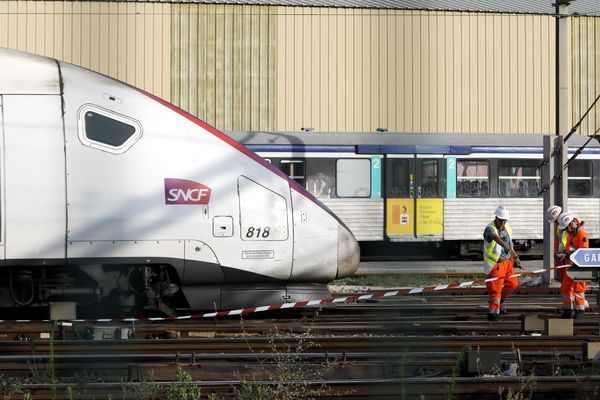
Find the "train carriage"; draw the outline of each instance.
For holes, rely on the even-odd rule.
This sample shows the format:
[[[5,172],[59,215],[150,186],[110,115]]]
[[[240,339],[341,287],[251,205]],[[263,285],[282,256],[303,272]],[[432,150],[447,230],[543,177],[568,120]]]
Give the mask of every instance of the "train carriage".
[[[543,235],[543,201],[540,194],[543,135],[487,134],[366,133],[256,132],[230,132],[231,136],[241,141],[290,176],[340,216],[361,243],[364,258],[375,251],[384,255],[389,250],[391,256],[409,253],[411,249],[422,252],[430,248],[466,255],[476,256],[480,253],[483,227],[490,221],[498,204],[506,205],[511,213],[511,224],[518,247],[524,253],[541,254]],[[569,209],[584,220],[591,240],[600,240],[600,176],[594,172],[600,170],[600,146],[593,140],[569,167]],[[568,140],[571,154],[586,142],[586,138],[575,136]]]
[[[359,265],[358,243],[339,218],[293,180],[236,141],[202,121],[145,92],[92,71],[46,57],[0,48],[0,307],[45,307],[49,302],[72,301],[80,305],[113,305],[122,310],[176,313],[180,310],[235,308],[318,298],[328,294],[325,284],[334,278],[352,275]]]

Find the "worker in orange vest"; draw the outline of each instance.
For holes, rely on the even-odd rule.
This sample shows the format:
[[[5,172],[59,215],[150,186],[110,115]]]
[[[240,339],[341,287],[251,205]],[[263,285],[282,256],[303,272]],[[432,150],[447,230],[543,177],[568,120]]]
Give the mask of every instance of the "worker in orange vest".
[[[559,229],[562,231],[559,237],[558,265],[566,265],[569,261],[569,255],[579,248],[589,248],[589,242],[588,235],[583,228],[581,223],[568,212],[564,212],[558,217],[559,225]],[[575,282],[568,274],[568,268],[560,269],[561,281],[561,292],[563,308],[563,318],[571,318],[580,319],[584,317],[586,305],[585,293],[587,289],[586,282]]]
[[[489,321],[495,321],[499,320],[500,314],[503,310],[503,304],[513,290],[519,286],[518,278],[509,276],[514,275],[514,266],[521,268],[519,258],[513,248],[512,239],[512,231],[507,222],[509,218],[508,210],[503,206],[499,206],[495,212],[495,219],[489,223],[483,233],[484,241],[483,255],[484,257],[484,272],[488,278],[496,278],[498,279],[485,283],[489,293],[488,306],[488,313],[487,317]]]

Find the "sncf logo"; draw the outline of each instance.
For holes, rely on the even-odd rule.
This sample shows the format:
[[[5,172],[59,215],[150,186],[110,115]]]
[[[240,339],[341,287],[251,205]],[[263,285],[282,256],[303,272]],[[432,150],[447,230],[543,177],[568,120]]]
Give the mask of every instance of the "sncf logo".
[[[211,189],[203,184],[188,180],[172,178],[164,178],[165,196],[165,204],[208,204],[210,199]]]

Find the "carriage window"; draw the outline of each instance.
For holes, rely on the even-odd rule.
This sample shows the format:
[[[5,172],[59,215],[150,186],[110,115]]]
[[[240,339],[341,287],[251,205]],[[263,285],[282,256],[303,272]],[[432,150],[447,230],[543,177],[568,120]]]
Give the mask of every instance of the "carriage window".
[[[459,161],[457,163],[456,191],[457,197],[489,197],[489,163],[486,161]]]
[[[592,165],[591,161],[583,160],[576,160],[568,167],[568,195],[574,197],[587,197],[592,195]]]
[[[421,191],[420,196],[426,198],[438,197],[438,160],[430,160],[422,159],[424,160],[419,160],[421,169]]]
[[[305,181],[305,165],[303,160],[299,160],[295,159],[296,160],[280,160],[280,170],[282,171],[299,184],[304,187]]]
[[[306,189],[313,195],[318,198],[335,198],[335,168],[336,160],[332,158],[324,158],[320,159],[316,158],[311,158],[306,165]]]
[[[404,159],[397,158],[393,159],[388,159],[386,165],[386,195],[390,198],[406,198],[410,197],[410,180],[409,159]]]
[[[142,135],[142,129],[140,124],[136,121],[130,118],[99,107],[87,104],[79,110],[79,124],[78,122],[79,137],[82,143],[87,146],[116,154],[122,153],[128,150]]]
[[[499,174],[498,178],[499,188],[498,188],[500,197],[536,197],[540,187],[540,172],[537,168],[538,160],[501,160],[499,163]]]
[[[336,165],[336,192],[339,197],[369,197],[371,193],[370,192],[371,181],[370,160],[368,159],[338,159]]]

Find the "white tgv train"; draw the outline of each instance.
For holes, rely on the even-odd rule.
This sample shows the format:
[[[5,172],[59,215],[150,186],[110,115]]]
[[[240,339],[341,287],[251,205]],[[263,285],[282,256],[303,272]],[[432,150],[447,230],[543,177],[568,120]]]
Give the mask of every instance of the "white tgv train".
[[[359,264],[358,242],[340,220],[302,187],[225,134],[150,94],[94,72],[55,60],[8,49],[0,49],[0,306],[29,306],[64,300],[160,310],[229,308],[313,298],[322,294],[322,284],[317,291],[305,282],[320,283],[354,274]]]

